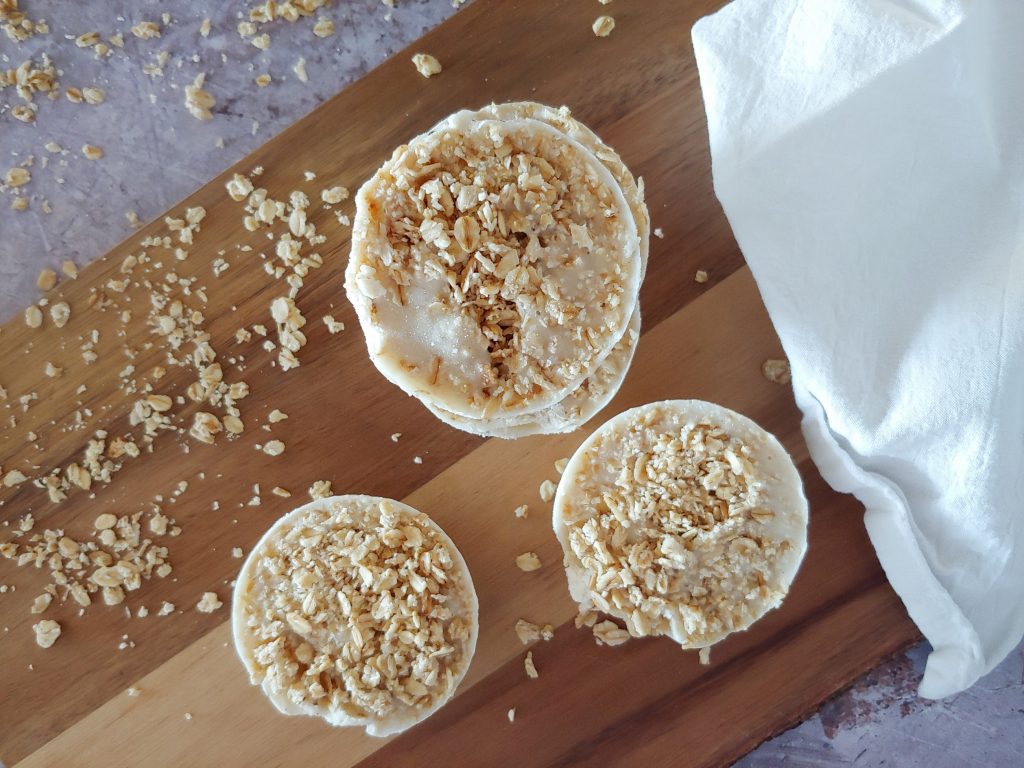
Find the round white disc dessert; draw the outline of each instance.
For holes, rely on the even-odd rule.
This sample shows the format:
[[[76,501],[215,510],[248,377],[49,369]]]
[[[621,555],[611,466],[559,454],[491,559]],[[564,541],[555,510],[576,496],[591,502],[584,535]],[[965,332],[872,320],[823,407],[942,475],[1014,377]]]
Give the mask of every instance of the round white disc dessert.
[[[450,426],[481,436],[514,439],[530,435],[565,433],[574,431],[588,421],[609,403],[619,390],[631,363],[640,334],[640,314],[637,306],[626,332],[594,373],[564,399],[548,407],[533,413],[483,419],[472,419],[452,413],[424,400],[424,405],[442,421]]]
[[[722,406],[694,399],[652,403],[623,412],[600,427],[576,450],[560,479],[554,502],[553,526],[564,551],[570,592],[583,611],[599,611],[622,621],[631,636],[667,635],[686,648],[703,648],[749,626],[768,611],[778,606],[787,592],[806,550],[807,504],[795,465],[779,441],[751,420]]]
[[[469,112],[456,114],[400,149],[357,193],[352,252],[346,274],[346,291],[357,312],[372,360],[384,375],[407,392],[458,415],[479,419],[540,411],[564,398],[597,369],[624,333],[636,303],[642,268],[640,236],[630,206],[613,174],[586,147],[545,122],[526,118],[511,120],[474,119]]]
[[[449,537],[425,514],[394,500],[350,494],[313,501],[282,517],[268,530],[248,556],[237,579],[233,597],[232,624],[235,647],[251,678],[281,713],[318,716],[335,726],[362,726],[370,735],[383,736],[404,730],[428,717],[450,699],[467,671],[475,649],[478,630],[478,601],[466,563]]]

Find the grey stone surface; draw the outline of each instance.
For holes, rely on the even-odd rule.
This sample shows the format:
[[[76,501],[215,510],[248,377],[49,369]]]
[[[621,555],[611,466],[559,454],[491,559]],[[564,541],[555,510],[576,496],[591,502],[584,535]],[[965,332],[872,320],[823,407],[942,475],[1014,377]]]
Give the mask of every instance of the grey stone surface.
[[[271,47],[265,53],[241,40],[235,30],[244,3],[212,0],[111,0],[91,3],[27,1],[21,3],[33,18],[46,17],[53,32],[17,45],[0,35],[0,67],[14,67],[28,56],[49,52],[68,86],[98,85],[107,91],[106,101],[98,107],[41,99],[37,124],[24,126],[0,108],[0,173],[32,156],[31,208],[19,214],[9,209],[10,195],[0,196],[0,318],[11,316],[35,296],[35,276],[44,265],[57,267],[64,258],[84,263],[101,255],[130,233],[127,210],[145,221],[158,214],[453,12],[449,0],[401,0],[393,12],[374,0],[340,0],[322,14],[335,21],[336,35],[322,40],[312,36],[310,20],[270,25]],[[1024,651],[1020,648],[974,689],[944,702],[925,702],[914,695],[927,648],[922,645],[866,676],[807,721],[759,747],[736,765],[746,768],[777,766],[899,766],[909,768],[1024,767]],[[207,88],[217,99],[213,121],[199,122],[184,109],[184,87],[200,72],[207,72]],[[106,37],[119,31],[125,34],[125,46],[103,62],[63,38],[94,30]],[[137,20],[157,20],[165,11],[173,17],[158,40],[137,40],[128,30]],[[171,56],[162,77],[147,76],[141,69],[165,49]],[[87,161],[79,151],[86,142],[102,147],[106,155],[101,161]],[[291,69],[300,56],[305,58],[310,83],[300,83]],[[197,30],[203,17],[213,20],[213,32],[204,41]],[[269,71],[274,82],[266,88],[255,87],[254,77]],[[67,151],[53,156],[43,148],[48,141],[58,142]],[[17,102],[12,92],[0,92],[0,103]],[[43,213],[43,199],[49,201],[53,213]]]

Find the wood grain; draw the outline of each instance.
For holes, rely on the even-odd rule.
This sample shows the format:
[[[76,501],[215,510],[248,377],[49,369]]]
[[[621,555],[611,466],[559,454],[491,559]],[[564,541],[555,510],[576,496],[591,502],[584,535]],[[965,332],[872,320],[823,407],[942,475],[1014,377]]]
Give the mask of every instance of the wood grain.
[[[269,322],[268,302],[282,291],[238,245],[262,243],[240,227],[239,207],[223,194],[225,174],[178,206],[202,204],[209,213],[188,261],[173,266],[182,274],[196,275],[208,291],[207,326],[222,357],[245,355],[227,378],[247,380],[253,392],[241,405],[249,427],[240,441],[202,447],[174,435],[159,438],[152,453],[124,468],[111,484],[54,505],[30,484],[0,490],[0,518],[9,525],[30,510],[41,526],[83,534],[100,511],[132,512],[186,478],[190,489],[168,508],[184,530],[170,545],[173,575],[146,583],[125,602],[132,608],[174,601],[180,612],[166,618],[126,619],[122,607],[92,606],[82,618],[68,606],[48,610],[65,632],[48,651],[34,646],[28,607],[45,575],[0,561],[0,581],[18,588],[0,598],[4,629],[0,650],[0,761],[30,765],[354,765],[429,765],[439,757],[455,765],[666,764],[685,753],[687,765],[721,765],[796,719],[849,680],[916,636],[869,548],[857,505],[825,487],[806,457],[790,392],[761,379],[759,363],[780,348],[711,189],[704,118],[688,39],[689,27],[718,2],[653,0],[616,6],[613,36],[597,41],[589,30],[597,6],[575,0],[477,1],[415,45],[445,62],[443,75],[423,81],[402,52],[241,162],[237,171],[264,165],[261,183],[275,195],[339,183],[355,188],[396,145],[455,109],[517,98],[568,104],[644,177],[654,224],[666,233],[654,240],[642,299],[645,333],[620,397],[590,426],[631,405],[666,397],[703,397],[742,410],[776,433],[801,463],[812,505],[811,549],[784,608],[716,649],[710,668],[659,639],[603,650],[573,624],[558,548],[535,490],[584,434],[486,442],[449,429],[384,381],[372,367],[340,285],[349,236],[328,211],[315,214],[327,265],[309,277],[297,301],[311,322],[299,369],[283,374],[256,342],[238,346],[230,340],[238,326]],[[291,503],[266,492],[279,484],[302,496],[313,479],[332,479],[335,490],[401,497],[436,517],[466,554],[481,596],[479,653],[457,699],[428,722],[403,737],[384,742],[305,719],[280,717],[248,682],[228,643],[225,611],[205,616],[192,609],[203,590],[226,595],[238,565],[230,548],[248,547]],[[31,471],[65,464],[81,452],[91,431],[64,430],[76,410],[90,408],[89,428],[125,432],[130,401],[116,387],[126,347],[137,351],[136,368],[144,371],[162,359],[141,322],[120,339],[113,315],[88,309],[89,291],[103,285],[143,236],[164,230],[158,221],[57,289],[74,308],[68,328],[31,330],[15,319],[0,334],[0,383],[10,392],[0,432],[0,466]],[[520,616],[557,625],[556,639],[535,649],[541,679],[526,680],[513,624]],[[273,407],[291,415],[273,431],[288,447],[283,457],[269,458],[253,448],[268,435],[257,427]],[[99,329],[99,362],[82,364],[78,337]],[[546,566],[532,575],[516,571],[514,556],[537,550]],[[316,319],[329,310],[350,329],[332,337]],[[215,279],[210,265],[222,250],[232,267]],[[264,488],[261,507],[243,506],[257,481]],[[46,360],[67,368],[61,379],[43,376]],[[16,398],[31,391],[40,398],[23,414]],[[691,279],[698,268],[708,270],[712,281],[701,287]],[[526,522],[510,512],[523,502],[534,508]],[[183,408],[174,417],[187,425],[193,409]],[[307,168],[319,174],[314,185],[301,180]],[[183,372],[171,372],[175,387],[188,383]],[[125,633],[137,647],[116,650]],[[143,690],[138,698],[124,696],[129,684]],[[517,707],[515,725],[504,714]]]

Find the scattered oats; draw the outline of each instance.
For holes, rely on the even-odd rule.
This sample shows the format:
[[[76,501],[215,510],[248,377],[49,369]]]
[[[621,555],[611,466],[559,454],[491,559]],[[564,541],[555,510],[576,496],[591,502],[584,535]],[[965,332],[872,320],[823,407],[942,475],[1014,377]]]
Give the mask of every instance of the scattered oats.
[[[541,568],[541,563],[539,558],[534,552],[527,552],[517,556],[515,561],[518,568],[524,572],[530,572],[535,571]]]
[[[242,548],[238,547],[234,547],[231,551],[232,557],[236,559],[241,559],[243,556],[243,552]]]
[[[51,620],[43,620],[33,625],[33,629],[35,633],[36,644],[43,648],[50,648],[56,641],[61,633],[61,627],[58,622]]]
[[[70,318],[71,314],[70,306],[65,301],[59,301],[50,306],[49,313],[54,324],[58,328],[63,328],[67,323]]]
[[[330,481],[326,480],[318,480],[311,485],[308,491],[311,498],[315,500],[327,498],[333,495]]]
[[[332,335],[345,330],[345,326],[344,323],[337,320],[331,315],[327,313],[322,319],[328,330]]]
[[[704,270],[697,270],[694,277],[694,281],[700,284],[708,283],[708,273]]]
[[[313,28],[313,32],[317,37],[324,38],[333,35],[335,30],[333,21],[324,17],[319,17]]]
[[[287,419],[288,415],[284,412],[278,409],[274,409],[268,416],[268,421],[273,424],[278,423]]]
[[[29,205],[29,199],[24,196],[17,196],[12,199],[11,208],[16,211],[24,211],[28,209]]]
[[[545,479],[541,484],[539,488],[539,494],[542,501],[546,503],[551,501],[554,497],[557,488],[554,482],[549,479]]]
[[[184,712],[184,719],[188,721],[190,721],[193,719],[193,715],[190,713],[186,712],[185,714]]]
[[[82,48],[91,47],[95,45],[101,40],[98,32],[92,31],[90,32],[84,33],[75,38],[75,46]]]
[[[205,73],[199,73],[192,84],[185,86],[185,105],[189,112],[196,118],[202,121],[206,121],[212,118],[211,108],[216,104],[215,98],[207,91],[202,88],[205,83]]]
[[[279,440],[272,440],[264,444],[262,450],[264,453],[270,456],[278,456],[284,453],[285,449],[285,444]]]
[[[175,610],[175,604],[165,601],[162,602],[157,614],[158,617],[161,617],[169,615]]]
[[[508,720],[511,724],[515,721],[516,711],[515,707],[509,709],[507,713]]]
[[[423,459],[419,456],[415,456],[413,459],[413,463],[420,465],[423,463]]]
[[[105,99],[105,92],[103,89],[96,87],[87,87],[82,89],[82,93],[84,97],[85,102],[91,105],[97,105],[103,103]]]
[[[654,229],[652,234],[656,237],[660,239],[664,239],[665,235],[661,227],[654,228]]]
[[[43,318],[42,312],[38,306],[34,305],[31,305],[24,310],[24,320],[26,325],[31,328],[38,328],[41,326]]]
[[[135,613],[138,618],[144,618],[148,617],[149,613],[149,609],[145,606],[140,606]]]
[[[600,644],[611,646],[615,646],[623,644],[629,640],[630,633],[613,622],[608,620],[604,620],[593,625],[592,631],[596,641]]]
[[[19,167],[15,167],[9,169],[6,173],[4,179],[7,186],[15,188],[25,185],[30,181],[31,175],[27,169]]]
[[[265,87],[269,85],[272,81],[272,76],[268,73],[262,73],[255,78],[254,81],[258,87]]]
[[[199,28],[199,32],[202,37],[206,39],[209,35],[211,30],[211,18],[204,18],[201,23]]]
[[[117,518],[114,514],[108,513],[102,513],[94,520],[94,529],[102,531],[112,529],[117,523]]]
[[[37,278],[37,286],[40,290],[47,291],[51,290],[56,285],[57,279],[56,271],[45,267],[39,274]]]
[[[514,509],[514,513],[517,518],[527,518],[529,510],[528,505],[523,504]]]
[[[75,280],[78,276],[78,268],[73,261],[65,260],[62,264],[62,272],[68,277]]]
[[[307,170],[303,172],[304,179],[307,181],[312,181],[316,179],[318,174],[311,170]]]
[[[139,688],[133,687],[129,687],[126,691],[127,696],[131,697],[135,697],[139,696],[141,692]]]
[[[200,613],[211,613],[222,607],[223,603],[214,592],[204,592],[199,602],[197,603],[196,608]]]
[[[397,443],[403,434],[399,432],[394,432],[396,433],[392,433],[390,437],[391,441]]]
[[[524,660],[524,665],[527,676],[531,679],[537,679],[539,675],[533,660],[532,651],[528,651]]]
[[[31,607],[30,612],[33,614],[39,614],[44,612],[49,606],[52,600],[52,595],[46,592],[44,592],[35,598]]]
[[[34,123],[36,119],[36,112],[38,108],[33,104],[26,104],[24,105],[17,105],[11,108],[11,115],[16,119],[25,123]]]
[[[268,50],[270,46],[270,38],[267,33],[263,33],[255,36],[249,41],[253,46],[261,50]]]
[[[291,497],[291,492],[284,488],[279,486],[275,486],[272,490],[272,493],[277,496],[284,498]]]
[[[705,646],[700,649],[698,655],[698,659],[700,664],[706,666],[710,665],[710,658],[711,646]]]
[[[768,359],[763,362],[761,369],[764,378],[774,383],[782,385],[789,383],[791,379],[791,372],[788,360],[784,359]]]
[[[432,55],[423,53],[417,53],[412,58],[414,65],[417,70],[424,78],[428,78],[442,71],[442,66],[438,60]]]
[[[125,216],[127,220],[132,228],[138,228],[142,226],[142,223],[139,218],[137,214],[134,210],[129,210],[125,212]]]
[[[56,366],[51,362],[47,361],[44,370],[44,372],[47,377],[54,378],[58,377],[62,374],[63,370],[62,368]]]
[[[554,461],[554,467],[559,475],[563,474],[567,465],[569,461],[569,458],[562,458]]]
[[[244,433],[244,424],[240,418],[230,414],[226,414],[222,420],[223,425],[226,432],[231,435],[236,435]]]
[[[141,39],[151,39],[161,37],[160,25],[156,22],[148,21],[142,21],[132,27],[131,31],[134,36]]]
[[[343,186],[337,185],[321,191],[321,200],[326,203],[331,204],[336,204],[346,200],[349,196],[349,192],[347,188]]]
[[[306,62],[304,58],[299,58],[293,66],[293,71],[299,80],[304,83],[308,83],[308,75],[306,69]]]
[[[596,19],[592,26],[593,32],[597,37],[602,38],[608,37],[614,28],[615,22],[611,16],[603,15]]]
[[[521,643],[525,645],[542,639],[549,642],[554,637],[554,627],[550,624],[546,624],[542,626],[535,624],[524,619],[520,619],[516,621],[515,632]]]
[[[81,149],[83,155],[90,160],[96,160],[100,159],[105,155],[102,149],[96,146],[89,144],[84,144]]]

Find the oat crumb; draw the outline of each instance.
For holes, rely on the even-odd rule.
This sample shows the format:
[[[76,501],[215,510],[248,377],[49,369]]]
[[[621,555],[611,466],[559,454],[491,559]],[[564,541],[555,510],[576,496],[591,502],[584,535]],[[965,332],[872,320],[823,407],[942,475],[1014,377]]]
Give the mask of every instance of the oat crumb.
[[[659,227],[655,227],[652,234],[656,237],[660,239],[664,239],[665,235],[663,229]]]
[[[706,666],[710,665],[710,653],[711,649],[710,646],[706,646],[699,649],[698,659],[700,664]]]
[[[280,440],[272,440],[264,444],[262,450],[264,453],[270,456],[281,456],[285,451],[285,444]]]
[[[708,273],[704,270],[697,270],[694,277],[694,280],[696,283],[703,284],[707,283],[709,278]]]
[[[766,380],[782,385],[789,383],[791,379],[791,372],[788,360],[784,359],[766,359],[762,364],[762,374]]]
[[[45,267],[39,274],[37,278],[37,287],[43,291],[49,291],[57,284],[57,276],[55,271]]]
[[[524,665],[527,676],[531,679],[537,679],[539,675],[533,659],[532,651],[528,651],[524,660]]]
[[[524,572],[530,572],[535,571],[541,568],[541,563],[539,557],[534,552],[527,552],[517,556],[515,561],[518,568]]]
[[[331,314],[325,314],[322,319],[328,330],[332,335],[345,330],[345,324],[337,320]]]
[[[442,66],[438,60],[432,55],[423,53],[417,53],[412,58],[414,65],[417,70],[425,79],[442,72]]]
[[[593,33],[600,38],[608,37],[611,33],[615,26],[615,20],[610,16],[606,15],[602,15],[595,20],[592,26]]]
[[[333,493],[331,486],[331,482],[327,480],[318,480],[311,485],[308,491],[309,495],[313,500],[317,500],[330,497]]]
[[[32,626],[35,633],[36,644],[43,648],[49,648],[54,644],[61,634],[61,627],[59,623],[53,620],[44,619]]]
[[[514,513],[515,517],[519,518],[524,519],[528,517],[529,509],[528,505],[523,504],[515,508]]]
[[[514,723],[516,714],[516,708],[513,707],[508,710],[507,715],[509,723]]]
[[[211,613],[222,607],[223,603],[214,592],[204,592],[199,602],[197,603],[196,608],[200,613]]]
[[[539,494],[542,501],[546,503],[553,500],[556,490],[556,486],[554,482],[549,479],[542,482],[539,488]]]

